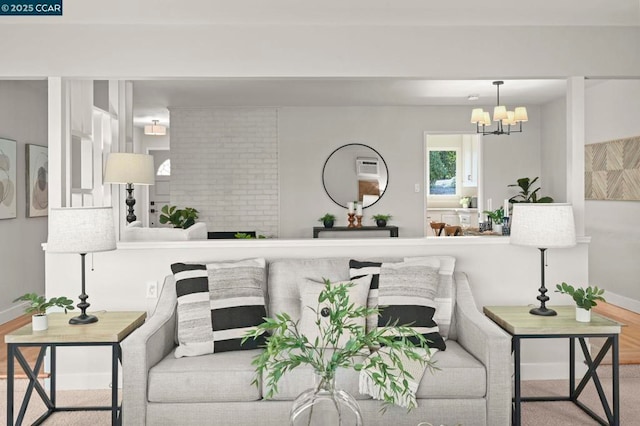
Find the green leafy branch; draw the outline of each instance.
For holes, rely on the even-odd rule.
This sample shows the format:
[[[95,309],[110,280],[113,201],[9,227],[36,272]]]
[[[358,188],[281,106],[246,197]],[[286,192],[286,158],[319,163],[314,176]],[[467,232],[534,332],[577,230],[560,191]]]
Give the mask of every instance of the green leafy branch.
[[[570,295],[573,299],[578,307],[588,310],[597,305],[596,301],[601,301],[606,302],[603,296],[605,289],[599,289],[597,286],[593,287],[589,286],[585,288],[576,288],[564,282],[556,285],[557,290],[555,292]]]
[[[29,304],[25,309],[25,313],[29,314],[40,315],[45,314],[47,309],[51,307],[59,307],[64,309],[65,315],[68,310],[73,310],[74,308],[72,300],[65,297],[64,296],[51,298],[47,301],[45,297],[37,294],[38,293],[27,293],[17,298],[12,302],[25,301],[29,302]]]

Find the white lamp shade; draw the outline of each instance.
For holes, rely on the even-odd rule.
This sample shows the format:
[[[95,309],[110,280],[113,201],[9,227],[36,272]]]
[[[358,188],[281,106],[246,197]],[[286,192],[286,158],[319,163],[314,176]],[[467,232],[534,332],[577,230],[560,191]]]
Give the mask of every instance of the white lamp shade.
[[[515,111],[515,115],[514,120],[517,122],[527,122],[528,120],[528,116],[527,112],[526,107],[516,107],[514,113]]]
[[[104,183],[108,183],[148,185],[154,184],[155,180],[155,171],[154,167],[153,156],[145,154],[125,153],[110,153],[107,160],[104,178]]]
[[[516,123],[514,119],[514,112],[512,111],[507,111],[507,118],[502,120],[502,124],[505,125],[515,125]]]
[[[166,127],[163,125],[158,124],[158,120],[153,120],[153,124],[144,126],[144,135],[161,136],[166,135]]]
[[[495,108],[494,106],[493,120],[495,121],[499,121],[507,118],[507,111],[505,106],[496,106]]]
[[[51,208],[49,212],[49,231],[46,251],[60,253],[85,253],[115,250],[116,246],[113,211],[111,207],[84,207],[80,208]]]
[[[472,110],[471,123],[475,124],[479,122],[482,122],[484,118],[484,112],[482,108],[476,108]]]
[[[514,203],[511,221],[510,240],[511,244],[541,248],[563,248],[575,246],[576,240],[573,210],[571,204],[550,203]]]

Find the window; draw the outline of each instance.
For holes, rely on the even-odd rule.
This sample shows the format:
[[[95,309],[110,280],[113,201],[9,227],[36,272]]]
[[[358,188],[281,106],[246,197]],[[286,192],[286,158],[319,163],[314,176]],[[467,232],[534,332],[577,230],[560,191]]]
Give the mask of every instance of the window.
[[[429,148],[428,163],[428,195],[437,196],[455,196],[459,194],[457,179],[458,160],[459,160],[458,150],[454,149],[445,149]]]
[[[170,176],[171,174],[171,166],[170,159],[166,159],[157,169],[156,175],[159,176]]]

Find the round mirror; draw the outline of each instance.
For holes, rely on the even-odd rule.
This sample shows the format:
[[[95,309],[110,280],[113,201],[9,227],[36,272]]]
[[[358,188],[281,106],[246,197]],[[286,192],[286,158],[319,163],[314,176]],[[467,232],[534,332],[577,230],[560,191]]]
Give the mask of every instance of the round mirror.
[[[383,196],[388,184],[388,171],[386,163],[382,156],[374,149],[364,144],[352,143],[340,147],[331,153],[324,164],[322,176],[324,189],[329,197],[337,204],[346,209],[349,201],[361,201],[364,209],[374,204]]]

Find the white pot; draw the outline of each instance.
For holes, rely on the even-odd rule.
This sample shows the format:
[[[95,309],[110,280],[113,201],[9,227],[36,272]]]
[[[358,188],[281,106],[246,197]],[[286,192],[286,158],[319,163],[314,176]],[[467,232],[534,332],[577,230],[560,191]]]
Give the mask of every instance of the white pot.
[[[32,318],[32,330],[35,331],[43,331],[48,329],[48,318],[46,314],[44,315],[33,315]]]
[[[582,308],[576,307],[576,321],[581,322],[590,322],[591,320],[591,311]]]
[[[502,235],[503,225],[501,224],[493,224],[492,230],[493,228],[493,233],[498,233],[496,234]]]

